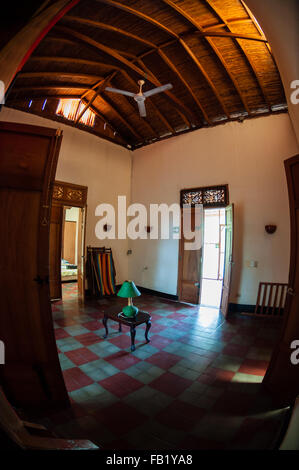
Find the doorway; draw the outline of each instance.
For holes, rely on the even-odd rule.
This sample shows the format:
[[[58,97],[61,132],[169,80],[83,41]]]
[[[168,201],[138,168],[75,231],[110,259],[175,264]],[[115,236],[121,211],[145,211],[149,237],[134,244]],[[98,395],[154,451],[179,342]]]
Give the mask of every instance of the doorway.
[[[203,245],[203,249],[201,287],[200,303],[205,306],[218,308],[220,307],[223,283],[224,262],[225,252],[225,226],[226,222],[225,217],[225,208],[206,208],[204,211],[204,224]]]
[[[54,187],[51,212],[50,235],[50,253],[49,257],[50,265],[50,292],[51,300],[57,300],[62,298],[62,282],[65,287],[68,282],[76,283],[78,296],[79,300],[84,301],[85,287],[85,227],[87,192],[87,187],[56,181]]]
[[[63,223],[62,240],[61,263],[61,283],[70,282],[77,282],[78,276],[78,233],[80,228],[79,225],[79,215],[80,209],[77,207],[68,207],[64,206],[63,211]]]

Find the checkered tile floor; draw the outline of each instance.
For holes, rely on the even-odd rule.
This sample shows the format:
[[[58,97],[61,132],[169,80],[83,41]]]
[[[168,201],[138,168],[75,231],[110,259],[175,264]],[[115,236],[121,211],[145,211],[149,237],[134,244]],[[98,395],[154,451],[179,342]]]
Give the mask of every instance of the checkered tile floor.
[[[124,325],[122,334],[118,332],[118,324],[108,320],[109,338],[103,339],[102,311],[108,306],[121,304],[119,299],[106,299],[88,302],[83,306],[78,303],[76,284],[63,284],[63,300],[52,304],[54,324],[60,361],[72,405],[70,410],[53,413],[46,420],[46,424],[59,436],[88,438],[104,448],[111,449],[262,449],[270,447],[281,425],[285,410],[277,410],[260,385],[267,367],[271,352],[279,332],[280,324],[260,319],[237,316],[225,322],[217,310],[205,307],[200,308],[145,295],[139,298],[135,304],[152,315],[151,342],[147,345],[144,340],[144,324],[136,328],[136,352],[130,352],[130,334]]]

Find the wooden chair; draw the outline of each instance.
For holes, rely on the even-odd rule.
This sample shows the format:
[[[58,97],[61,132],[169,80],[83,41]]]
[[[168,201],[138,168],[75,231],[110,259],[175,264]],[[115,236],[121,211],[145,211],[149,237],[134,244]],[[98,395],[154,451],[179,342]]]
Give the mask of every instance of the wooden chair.
[[[51,450],[95,450],[100,448],[89,440],[68,439],[64,439],[48,437],[43,437],[37,436],[28,432],[28,428],[39,432],[48,430],[45,427],[39,424],[24,421],[20,419],[6,398],[1,387],[0,388],[0,426],[13,442],[22,449]]]

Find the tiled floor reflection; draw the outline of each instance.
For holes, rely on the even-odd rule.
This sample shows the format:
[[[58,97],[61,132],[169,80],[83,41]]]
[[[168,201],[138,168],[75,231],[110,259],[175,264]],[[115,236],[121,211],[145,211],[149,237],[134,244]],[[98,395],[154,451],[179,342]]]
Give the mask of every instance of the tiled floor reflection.
[[[271,447],[284,416],[284,410],[277,410],[260,386],[279,330],[279,324],[259,319],[237,316],[226,322],[217,309],[204,307],[200,308],[143,294],[135,303],[152,315],[151,343],[144,344],[144,326],[137,327],[136,352],[130,353],[130,336],[125,326],[120,334],[117,325],[110,321],[110,336],[103,340],[102,311],[109,305],[119,305],[118,299],[90,301],[83,306],[78,303],[76,284],[65,284],[63,288],[63,300],[53,304],[53,317],[61,365],[73,408],[65,412],[53,413],[46,420],[48,426],[61,436],[88,438],[107,449],[262,449]]]

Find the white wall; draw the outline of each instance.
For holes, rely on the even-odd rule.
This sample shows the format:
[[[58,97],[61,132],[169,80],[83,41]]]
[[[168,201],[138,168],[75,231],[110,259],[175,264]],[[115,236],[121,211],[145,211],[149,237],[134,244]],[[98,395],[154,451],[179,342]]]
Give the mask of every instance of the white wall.
[[[283,160],[298,153],[296,138],[287,113],[278,115],[247,120],[242,123],[232,123],[208,129],[203,129],[144,147],[133,152],[132,201],[146,204],[153,203],[179,203],[179,195],[180,189],[229,183],[230,201],[235,203],[235,261],[231,301],[243,304],[255,304],[259,281],[287,281],[289,262],[289,214],[287,189],[284,171]],[[130,277],[139,285],[171,294],[177,294],[178,250],[178,240],[137,240],[130,243],[133,252],[130,258]],[[264,226],[271,223],[278,225],[277,232],[272,235],[265,234]],[[250,268],[247,263],[252,260],[258,262],[258,268]]]
[[[126,195],[130,201],[131,181],[131,154],[128,150],[84,131],[27,113],[4,107],[0,114],[0,120],[36,125],[53,128],[62,128],[63,136],[56,176],[57,180],[88,186],[86,238],[86,244],[94,246],[112,246],[117,274],[116,282],[121,283],[128,278],[128,258],[127,254],[128,240],[98,240],[95,235],[95,223],[99,219],[95,217],[95,207],[102,202],[116,204],[118,194]]]

